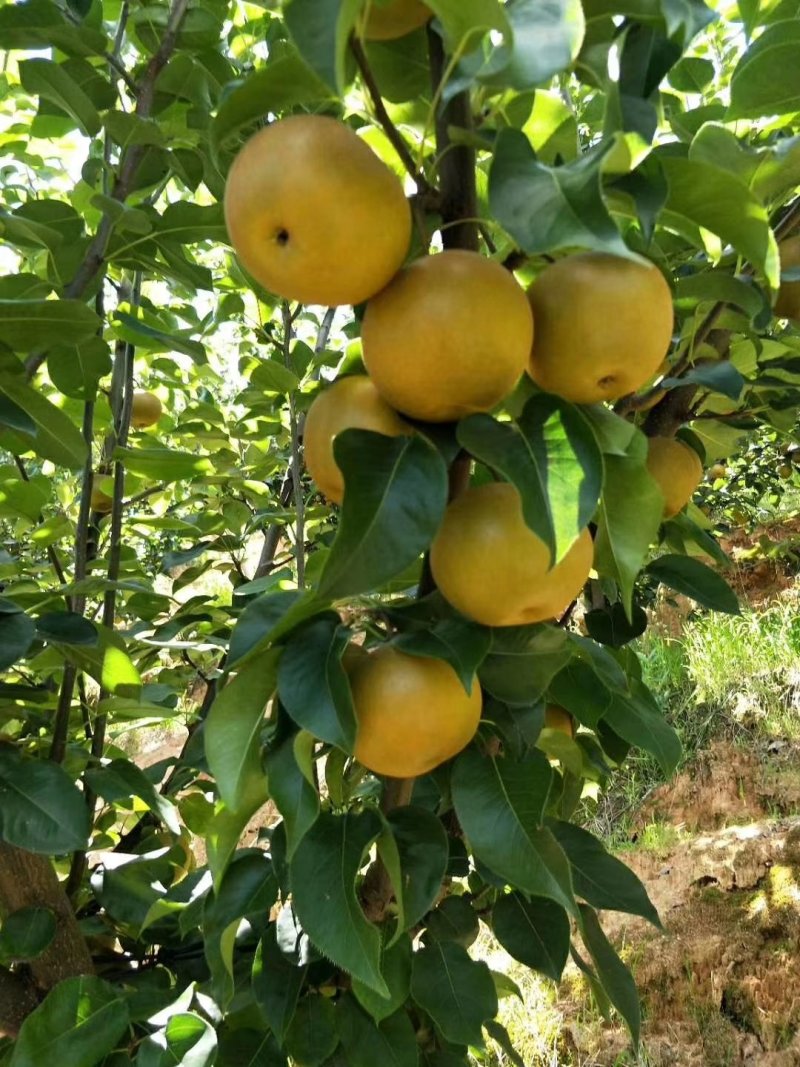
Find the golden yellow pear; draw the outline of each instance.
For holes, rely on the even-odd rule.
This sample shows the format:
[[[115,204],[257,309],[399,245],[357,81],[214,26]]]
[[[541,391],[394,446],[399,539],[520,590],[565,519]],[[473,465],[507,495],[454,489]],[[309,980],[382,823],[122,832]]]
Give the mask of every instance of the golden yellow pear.
[[[774,310],[776,316],[800,322],[800,281],[784,282],[780,286]],[[800,266],[800,235],[789,238],[779,244],[780,263],[782,272]]]
[[[677,439],[657,436],[648,440],[647,469],[660,488],[665,500],[664,517],[668,518],[678,513],[688,502],[702,479],[703,473],[702,463],[697,453],[688,445]]]
[[[138,429],[148,427],[157,423],[163,413],[163,409],[160,399],[152,392],[138,390],[133,393],[131,413],[131,426]]]
[[[560,706],[551,704],[545,707],[544,727],[566,734],[569,738],[574,738],[575,732],[575,726],[574,721],[570,713]]]
[[[409,434],[414,430],[383,399],[367,375],[353,375],[339,380],[319,394],[312,403],[306,416],[303,438],[306,467],[317,486],[331,502],[341,503],[344,493],[344,479],[333,455],[333,442],[336,435],[344,430],[352,428],[370,430],[390,436]],[[365,457],[365,463],[369,463],[369,457]]]
[[[224,199],[225,217],[230,240],[242,264],[263,287],[287,299],[328,306],[361,303],[383,288],[396,273],[408,252],[411,230],[411,213],[400,180],[346,124],[326,116],[296,115],[275,122],[250,138],[236,157],[227,178]]]
[[[423,775],[460,752],[476,734],[481,715],[482,695],[478,681],[474,677],[468,695],[454,669],[442,660],[410,655],[388,646],[383,646],[363,657],[356,658],[348,668],[357,723],[357,732],[354,753],[357,760],[375,773],[401,778]]]
[[[485,412],[496,406],[515,386],[526,366],[533,333],[533,321],[525,295],[512,274],[493,261],[471,251],[451,250],[420,259],[401,270],[388,286],[368,303],[362,326],[363,360],[378,390],[391,406],[410,417],[433,422],[451,421],[476,412]]]
[[[561,613],[580,592],[589,575],[593,560],[593,540],[585,528],[563,559],[552,569],[546,544],[525,524],[520,496],[516,488],[508,483],[489,483],[470,488],[448,506],[442,523],[431,547],[430,560],[434,580],[443,595],[461,614],[492,627],[528,624],[552,618]]]
[[[113,504],[113,498],[93,482],[90,495],[90,504],[91,510],[101,514],[105,514],[111,511]],[[100,477],[106,477],[101,474]]]
[[[589,252],[565,257],[548,266],[527,290],[536,325],[529,372],[534,381],[543,389],[575,403],[588,404],[614,400],[638,389],[657,371],[667,352],[673,331],[673,313],[670,289],[661,272],[654,266],[602,253]]]
[[[423,26],[432,16],[432,11],[419,0],[390,0],[382,3],[377,0],[371,0],[363,37],[369,40],[388,40],[401,37]]]

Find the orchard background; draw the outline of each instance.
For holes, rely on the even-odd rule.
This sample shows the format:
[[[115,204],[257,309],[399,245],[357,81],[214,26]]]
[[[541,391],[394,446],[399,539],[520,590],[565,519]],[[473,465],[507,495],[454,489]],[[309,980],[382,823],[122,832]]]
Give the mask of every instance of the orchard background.
[[[568,965],[583,974],[601,1013],[622,1018],[636,1046],[642,1014],[632,973],[602,929],[617,911],[660,923],[643,882],[586,829],[629,766],[675,771],[696,701],[676,724],[652,693],[653,605],[673,591],[740,624],[718,536],[759,518],[793,481],[791,447],[800,399],[800,332],[773,310],[782,277],[777,245],[799,232],[800,21],[795,1],[706,4],[692,0],[430,0],[431,22],[395,40],[366,41],[364,0],[292,0],[286,3],[29,0],[1,5],[0,416],[0,668],[0,1062],[5,1067],[162,1065],[456,1065],[534,1061],[514,1048],[497,1008],[517,987],[470,949],[488,927],[509,955],[555,982]],[[332,116],[354,130],[403,182],[414,216],[410,259],[445,248],[475,249],[528,285],[556,259],[588,250],[655,264],[671,287],[675,317],[667,360],[641,389],[611,405],[575,405],[536,390],[527,377],[493,414],[418,427],[412,436],[385,437],[350,429],[336,443],[347,492],[341,509],[326,502],[303,468],[304,413],[329,379],[360,370],[362,306],[330,309],[278,299],[245,273],[229,245],[222,204],[230,163],[257,128],[297,112]],[[587,523],[595,537],[594,575],[559,621],[489,629],[458,615],[434,588],[425,559],[447,503],[472,480],[513,482],[532,528],[560,559]],[[385,644],[480,678],[484,719],[464,752],[416,780],[380,778],[352,760],[356,721],[343,656],[348,646]],[[647,469],[648,438],[679,436],[709,470],[696,501],[663,522],[664,499]],[[185,726],[181,751],[154,763],[136,758],[143,731]],[[155,393],[164,410],[153,426],[136,428],[134,392]],[[545,726],[545,705],[567,709],[579,732]],[[729,628],[728,657],[757,646],[752,634]],[[783,284],[798,281],[798,257],[783,257]],[[612,318],[598,301],[597,331]]]

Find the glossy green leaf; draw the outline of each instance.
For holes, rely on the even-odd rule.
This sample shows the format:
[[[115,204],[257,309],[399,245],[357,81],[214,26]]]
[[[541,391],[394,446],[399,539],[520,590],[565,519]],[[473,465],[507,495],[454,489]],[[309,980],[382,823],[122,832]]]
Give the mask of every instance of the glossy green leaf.
[[[231,139],[244,127],[254,123],[270,111],[278,113],[287,107],[308,105],[324,100],[332,95],[327,86],[297,53],[288,53],[274,58],[233,87],[223,100],[211,125],[212,144],[217,149]]]
[[[156,814],[170,832],[176,835],[181,834],[181,824],[175,807],[152,783],[143,770],[127,759],[118,758],[101,767],[87,770],[86,779],[95,794],[110,803],[135,797],[143,801],[150,810]]]
[[[70,469],[80,469],[84,464],[86,453],[86,445],[79,429],[64,412],[39,392],[25,383],[23,379],[6,373],[0,373],[0,394],[5,396],[26,413],[35,425],[35,434],[25,440],[26,445],[40,457]],[[3,327],[0,323],[0,335]]]
[[[679,763],[682,752],[681,743],[674,729],[667,723],[650,693],[643,684],[631,678],[631,697],[617,692],[603,719],[618,736],[629,743],[651,753],[657,760],[665,774],[671,774]]]
[[[587,612],[584,618],[585,626],[590,637],[602,644],[618,649],[638,637],[644,632],[648,624],[647,613],[637,604],[633,604],[630,621],[621,603],[615,603]]]
[[[574,162],[557,167],[548,167],[538,162],[526,137],[519,131],[505,128],[497,137],[489,178],[489,200],[492,214],[526,252],[533,254],[576,246],[624,256],[631,255],[606,207],[601,194],[601,154],[587,153]]]
[[[447,836],[440,819],[432,813],[420,807],[412,805],[394,809],[387,816],[390,831],[397,849],[397,876],[394,886],[400,905],[397,934],[416,925],[433,905],[441,889],[448,865],[449,851]]]
[[[729,243],[759,270],[764,272],[771,286],[777,286],[779,267],[776,242],[769,224],[769,215],[765,207],[740,179],[716,167],[694,160],[665,155],[660,159],[670,188],[666,206],[668,211],[710,231]]]
[[[466,690],[470,692],[477,669],[483,661],[491,645],[491,631],[487,628],[464,619],[444,619],[425,629],[402,633],[393,641],[396,647],[410,654],[444,660],[454,668]]]
[[[492,929],[499,943],[514,959],[556,981],[560,981],[569,952],[570,934],[570,920],[563,907],[551,900],[539,897],[525,898],[521,893],[511,893],[500,896],[492,911]]]
[[[7,962],[32,960],[39,956],[51,943],[57,932],[57,921],[55,913],[48,907],[27,906],[12,912],[4,917],[0,933],[0,958]]]
[[[0,613],[0,670],[4,670],[12,665],[24,656],[32,644],[36,636],[36,622],[27,615],[14,603],[3,598]]]
[[[166,448],[117,448],[114,452],[114,458],[124,463],[125,467],[132,472],[154,480],[164,482],[183,481],[216,472],[214,462],[210,456],[178,451]]]
[[[112,322],[116,335],[138,346],[158,352],[180,352],[190,356],[200,366],[206,362],[205,348],[201,343],[181,335],[176,331],[169,334],[126,312],[116,309]]]
[[[0,394],[0,426],[17,431],[22,434],[32,436],[36,435],[36,425],[27,413],[7,396]]]
[[[682,92],[691,93],[700,93],[713,81],[715,74],[714,64],[711,60],[696,56],[685,56],[673,67],[668,76],[669,83],[674,88]]]
[[[746,382],[742,375],[730,361],[724,360],[716,363],[702,363],[679,378],[666,378],[660,383],[666,387],[673,387],[685,384],[697,384],[735,400],[739,399]]]
[[[368,809],[360,814],[350,813],[343,815],[322,814],[301,841],[290,864],[290,876],[295,910],[298,918],[313,944],[337,965],[384,997],[389,993],[379,969],[381,942],[379,931],[365,919],[355,892],[355,880],[366,850],[381,832],[381,824],[377,815]]]
[[[558,0],[545,4],[535,0],[519,0],[505,10],[513,33],[513,44],[500,46],[489,60],[490,74],[481,79],[519,89],[528,88],[548,81],[554,75],[568,68],[578,54],[584,35],[585,25],[582,7],[577,0]],[[494,68],[500,68],[495,75]]]
[[[313,772],[313,755],[314,737],[303,730],[286,740],[279,747],[268,754],[266,764],[270,796],[284,820],[287,843],[287,859],[291,860],[294,852],[301,839],[313,824],[319,814],[320,804]]]
[[[409,997],[413,954],[410,936],[404,935],[390,947],[384,945],[380,960],[380,969],[389,991],[389,998],[380,996],[373,990],[356,979],[352,982],[352,990],[361,1007],[379,1024],[399,1010]]]
[[[617,582],[626,611],[631,612],[634,581],[643,565],[651,544],[655,539],[663,514],[663,496],[648,472],[645,463],[647,448],[645,438],[638,433],[630,445],[626,457],[606,454],[604,484],[599,513],[598,531],[595,541],[595,564],[600,574],[610,575]]]
[[[36,624],[38,635],[45,641],[75,645],[96,645],[98,638],[96,626],[89,620],[76,612],[66,611],[64,612],[49,612],[37,617]]]
[[[264,1019],[281,1044],[294,1015],[299,995],[305,981],[307,966],[293,964],[281,950],[276,939],[276,928],[273,923],[260,942],[253,961],[252,984],[254,998]]]
[[[452,773],[451,787],[454,806],[464,833],[475,855],[494,872],[513,886],[529,893],[554,900],[573,913],[575,909],[568,863],[564,854],[549,830],[542,825],[545,806],[549,795],[553,774],[545,755],[535,750],[519,761],[506,758],[484,757],[474,750],[466,750],[455,762]]]
[[[22,759],[14,749],[0,748],[0,840],[32,852],[47,855],[70,852],[86,847],[90,831],[89,816],[83,794],[60,765],[44,760]]]
[[[9,1067],[39,1067],[55,1059],[64,1067],[95,1067],[121,1040],[129,1025],[129,1010],[124,996],[108,983],[94,976],[66,978],[52,989],[43,1001],[24,1021],[11,1056]]]
[[[405,1011],[398,1011],[379,1023],[374,1022],[359,1006],[355,999],[346,995],[338,1001],[335,1015],[338,1032],[346,1058],[346,1062],[353,1067],[375,1067],[379,1064],[388,1067],[418,1067],[419,1053],[415,1029]]]
[[[472,960],[464,948],[453,941],[434,941],[415,954],[412,973],[411,992],[414,1001],[431,1016],[437,1028],[447,1041],[479,1047],[483,1045],[481,1026],[484,1020],[494,1017],[497,1011],[497,996],[489,968],[485,963]]]
[[[100,325],[99,316],[80,300],[68,299],[55,300],[25,299],[16,300],[2,299],[0,303],[0,333],[6,345],[18,352],[29,352],[55,345],[78,343],[88,339],[98,332]]]
[[[591,428],[577,408],[551,396],[539,395],[529,400],[516,425],[496,421],[487,415],[475,415],[461,421],[458,428],[458,438],[463,447],[487,465],[500,471],[519,490],[526,523],[550,549],[555,563],[562,559],[595,512],[602,485],[602,456]]]
[[[800,30],[795,19],[786,19],[767,27],[742,56],[733,72],[731,83],[731,95],[728,119],[789,114],[800,110]]]
[[[337,1014],[330,999],[320,994],[309,993],[299,1001],[294,1015],[285,1035],[284,1041],[285,1047],[296,1063],[300,1063],[307,1067],[318,1067],[332,1055],[339,1043],[339,1034],[337,1028]]]
[[[427,937],[440,941],[454,941],[468,949],[478,936],[480,929],[478,915],[467,897],[451,895],[442,900],[426,919]]]
[[[568,822],[553,820],[548,824],[569,859],[576,894],[597,909],[614,910],[641,916],[657,927],[661,928],[659,916],[647,893],[646,888],[632,870],[607,852],[599,839],[580,827]]]
[[[331,90],[342,92],[345,88],[347,45],[361,6],[361,0],[291,0],[284,12],[285,23],[293,40],[305,62]]]
[[[336,462],[344,474],[345,494],[338,534],[325,564],[319,583],[319,592],[322,597],[339,598],[372,590],[405,570],[427,549],[439,526],[447,500],[447,469],[439,453],[429,441],[420,435],[409,437],[388,437],[368,431],[352,429],[338,434],[333,445]],[[370,464],[363,464],[364,455],[370,455]]]
[[[209,1022],[194,1013],[181,1012],[171,1015],[164,1029],[144,1039],[139,1048],[134,1067],[210,1067],[217,1062],[217,1034]]]
[[[55,104],[72,118],[86,136],[93,137],[100,131],[100,118],[94,103],[81,87],[70,75],[63,65],[44,58],[34,58],[19,63],[20,80],[24,89],[31,94],[47,100]]]
[[[731,614],[741,614],[737,596],[725,580],[715,571],[699,560],[692,557],[679,555],[664,555],[648,564],[647,573],[659,581],[710,609]]]
[[[583,939],[595,965],[600,983],[614,1006],[621,1014],[630,1032],[635,1046],[638,1046],[641,1021],[639,999],[634,980],[629,970],[616,953],[601,928],[594,910],[586,905],[580,905],[580,926]]]
[[[337,617],[325,616],[297,629],[289,639],[282,656],[278,673],[278,689],[282,703],[296,723],[319,739],[338,746],[347,752],[351,751],[355,739],[356,723],[349,683],[342,662],[342,656],[349,642],[350,632],[340,624]]]
[[[71,347],[55,346],[48,351],[47,368],[54,385],[67,396],[81,400],[92,400],[96,397],[98,383],[111,369],[111,358],[108,344],[99,337],[92,337]]]
[[[246,794],[256,789],[266,789],[266,781],[261,763],[260,736],[267,705],[276,687],[279,654],[274,651],[266,654],[264,660],[252,661],[219,691],[205,722],[204,739],[206,758],[222,798],[229,808],[237,810]]]
[[[483,688],[498,699],[512,706],[525,706],[533,704],[542,698],[554,676],[564,667],[574,653],[565,631],[556,627],[540,625],[497,629],[493,631],[491,648],[480,669],[479,676]]]

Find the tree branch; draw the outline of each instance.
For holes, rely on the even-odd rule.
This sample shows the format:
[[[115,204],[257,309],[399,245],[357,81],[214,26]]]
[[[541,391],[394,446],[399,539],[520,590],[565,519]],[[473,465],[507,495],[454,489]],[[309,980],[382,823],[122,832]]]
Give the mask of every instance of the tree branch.
[[[434,190],[422,172],[418,169],[406,142],[389,116],[363,46],[356,36],[350,38],[350,47],[360,73],[362,81],[367,91],[376,117],[408,173],[415,182],[420,193],[430,193]]]
[[[304,522],[305,516],[300,457],[300,432],[294,396],[294,391],[289,391],[288,398],[291,443],[291,456],[290,473],[293,490],[295,511],[295,551],[297,587],[302,590],[305,583],[305,558],[304,553],[305,543]],[[292,337],[292,318],[288,301],[284,301],[282,306],[283,318],[283,335],[282,346],[285,367],[290,370],[290,349]]]
[[[39,1001],[34,984],[22,974],[0,967],[0,1037],[5,1036],[15,1038],[24,1020],[36,1007]]]

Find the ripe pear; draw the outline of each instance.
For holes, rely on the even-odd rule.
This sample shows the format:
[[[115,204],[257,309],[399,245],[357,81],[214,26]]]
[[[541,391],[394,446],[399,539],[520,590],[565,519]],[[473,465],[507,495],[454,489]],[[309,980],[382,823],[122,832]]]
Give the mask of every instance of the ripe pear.
[[[797,323],[800,322],[800,281],[788,282],[781,283],[774,309],[775,315],[780,318],[787,318]],[[781,269],[785,270],[800,267],[800,235],[789,238],[779,244],[779,249]]]
[[[648,446],[647,468],[661,490],[665,500],[664,517],[668,518],[678,513],[688,502],[702,479],[703,471],[701,460],[692,447],[677,439],[658,436],[649,439]]]
[[[335,436],[344,430],[352,428],[370,430],[390,436],[410,434],[414,431],[383,399],[367,375],[352,375],[338,380],[315,398],[306,416],[303,439],[306,466],[313,480],[328,500],[340,504],[344,495],[344,478],[334,458],[333,445]]]
[[[363,36],[368,40],[389,40],[401,37],[421,27],[432,17],[432,10],[418,0],[371,0]]]
[[[131,413],[131,426],[138,429],[145,428],[157,423],[164,411],[159,397],[151,392],[138,390],[133,393]]]
[[[602,253],[591,252],[568,256],[546,267],[527,290],[534,316],[535,332],[529,371],[531,377],[543,389],[580,405],[614,400],[638,389],[657,371],[667,353],[673,329],[673,312],[670,288],[657,267]]]
[[[589,575],[593,560],[593,540],[585,528],[562,560],[551,569],[548,547],[525,523],[519,491],[509,483],[489,483],[470,488],[449,505],[431,548],[430,560],[433,577],[443,596],[462,614],[482,624],[494,627],[528,624],[556,617],[579,594]]]
[[[452,250],[419,259],[402,270],[382,292],[368,302],[362,326],[363,360],[379,392],[392,407],[409,417],[432,422],[444,422],[492,409],[513,389],[525,369],[533,333],[532,317],[524,293],[512,274],[493,261],[471,251]]]
[[[572,739],[575,734],[575,723],[570,713],[558,705],[550,704],[545,707],[544,726],[547,728],[552,729],[565,734]]]
[[[242,264],[262,286],[285,299],[326,306],[361,303],[383,288],[399,269],[408,251],[411,231],[411,213],[400,180],[347,125],[330,117],[296,114],[265,127],[248,140],[232,164],[225,187],[224,210],[230,240]]]

